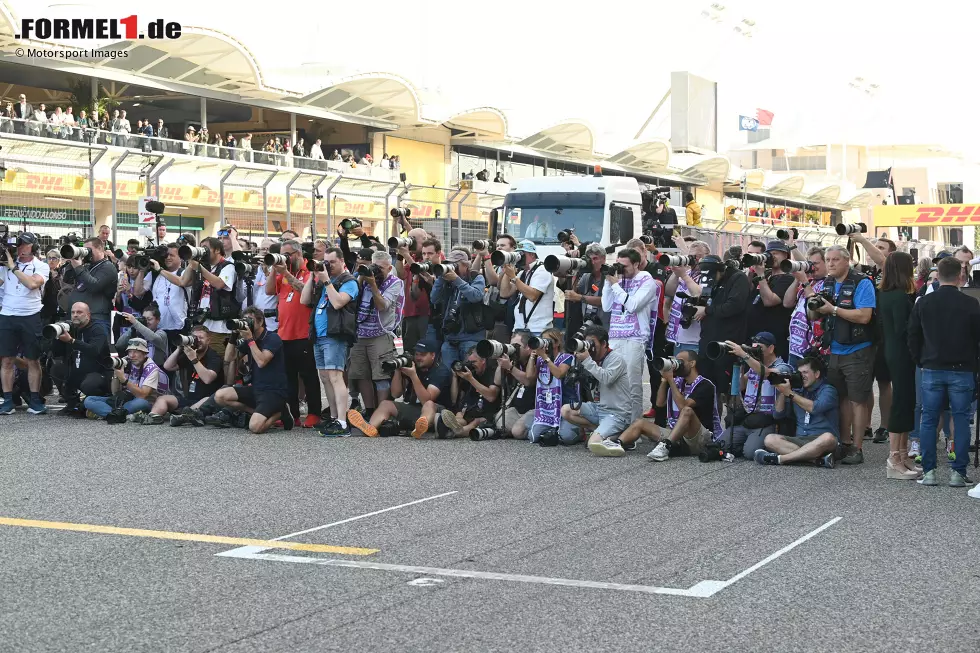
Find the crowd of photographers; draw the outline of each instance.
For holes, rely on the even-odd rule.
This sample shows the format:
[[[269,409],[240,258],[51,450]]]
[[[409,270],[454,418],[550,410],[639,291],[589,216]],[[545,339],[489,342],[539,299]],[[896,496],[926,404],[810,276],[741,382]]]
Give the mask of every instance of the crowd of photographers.
[[[23,402],[32,414],[44,414],[46,393],[60,393],[66,415],[145,424],[239,426],[260,434],[274,426],[314,428],[327,437],[395,435],[525,439],[545,446],[583,442],[596,456],[623,456],[644,436],[655,443],[650,460],[696,455],[707,461],[744,457],[765,464],[861,464],[865,439],[890,442],[887,477],[935,485],[937,423],[950,438],[951,486],[973,485],[966,474],[980,312],[977,301],[960,301],[965,330],[936,320],[923,306],[950,302],[950,291],[971,285],[972,252],[943,253],[934,261],[936,278],[915,294],[914,261],[885,237],[871,243],[858,227],[844,230],[866,250],[875,267],[855,266],[848,247],[799,249],[792,231],[781,231],[777,240],[714,253],[706,242],[672,237],[667,229],[609,247],[578,241],[573,231],[558,235],[567,255],[539,257],[536,243],[507,236],[449,249],[396,208],[391,212],[402,234],[383,243],[366,235],[357,220],[342,221],[336,238],[302,242],[292,231],[254,248],[229,225],[199,244],[187,233],[169,242],[164,225],[148,247],[132,239],[124,252],[108,242],[108,228],[83,241],[68,235],[45,255],[37,235],[25,232],[7,240],[0,326],[4,415]],[[875,380],[879,384],[881,426],[871,431]],[[644,377],[651,383],[651,406],[643,406]],[[953,356],[940,342],[966,343]]]

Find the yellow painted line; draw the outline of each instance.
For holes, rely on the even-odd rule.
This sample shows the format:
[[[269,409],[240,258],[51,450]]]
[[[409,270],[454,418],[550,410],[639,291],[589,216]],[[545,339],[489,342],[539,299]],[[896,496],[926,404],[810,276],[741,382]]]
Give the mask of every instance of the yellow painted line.
[[[97,525],[22,519],[0,517],[0,525],[93,533],[172,540],[200,542],[237,546],[253,546],[313,552],[365,556],[372,555],[380,551],[376,549],[315,544],[198,534]]]

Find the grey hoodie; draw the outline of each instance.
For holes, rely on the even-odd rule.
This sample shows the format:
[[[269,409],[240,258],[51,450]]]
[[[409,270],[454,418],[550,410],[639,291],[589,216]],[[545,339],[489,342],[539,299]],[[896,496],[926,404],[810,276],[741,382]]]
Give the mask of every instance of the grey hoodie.
[[[628,424],[631,420],[632,408],[630,399],[632,391],[627,372],[627,363],[621,354],[615,350],[611,350],[599,365],[590,357],[585,359],[582,363],[583,368],[599,382],[599,400],[598,405],[604,410],[622,417]]]

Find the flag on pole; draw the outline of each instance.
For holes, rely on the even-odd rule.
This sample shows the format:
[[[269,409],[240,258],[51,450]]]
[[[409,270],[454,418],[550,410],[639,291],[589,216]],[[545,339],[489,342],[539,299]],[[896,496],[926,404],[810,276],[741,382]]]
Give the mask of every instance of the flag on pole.
[[[771,126],[774,115],[773,113],[767,110],[761,109],[756,109],[756,119],[760,126]]]
[[[759,124],[758,120],[749,116],[739,115],[739,131],[750,131],[754,132],[758,130]]]

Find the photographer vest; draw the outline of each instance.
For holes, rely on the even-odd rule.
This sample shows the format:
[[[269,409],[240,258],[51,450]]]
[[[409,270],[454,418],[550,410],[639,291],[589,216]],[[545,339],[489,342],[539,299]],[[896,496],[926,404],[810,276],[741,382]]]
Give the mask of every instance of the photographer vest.
[[[382,323],[380,314],[373,302],[373,294],[366,285],[362,287],[357,310],[357,338],[371,338],[378,337],[386,333],[391,333],[400,324],[404,300],[404,292],[401,293],[394,306],[395,314],[395,320],[390,329],[386,329]],[[389,274],[379,285],[379,292],[383,295],[388,288],[397,283],[404,285],[403,281],[393,274]]]
[[[675,403],[672,391],[668,389],[667,412],[667,425],[671,430],[675,427],[679,418],[681,410]],[[703,382],[712,383],[699,375],[695,380],[688,385],[684,379],[675,379],[679,390],[685,398],[689,398],[697,386]],[[718,437],[723,431],[716,401],[712,403],[712,424],[710,428],[715,437]],[[709,428],[706,424],[704,428]],[[714,394],[714,388],[711,393]]]
[[[236,291],[235,287],[223,290],[219,290],[211,286],[210,289],[210,304],[207,315],[208,319],[221,321],[229,319],[234,319],[240,317],[240,302],[236,301],[235,297]],[[211,273],[216,276],[220,276],[222,270],[233,263],[227,260],[223,260],[215,266]],[[236,287],[239,282],[236,280]],[[210,283],[206,281],[203,283]]]
[[[838,317],[828,316],[828,320],[831,321],[832,327],[827,330],[831,332],[833,341],[843,345],[850,345],[873,341],[875,325],[874,314],[872,320],[867,325],[853,323]],[[837,307],[841,309],[855,309],[854,297],[859,283],[868,277],[851,268],[838,293],[836,301]]]
[[[798,291],[798,301],[790,320],[789,327],[789,355],[804,358],[813,346],[813,328],[808,318],[806,305],[807,301],[803,288]],[[812,290],[819,294],[823,288],[826,279],[812,280]]]
[[[686,294],[688,290],[685,281],[679,278],[675,293],[672,299],[666,332],[666,340],[676,344],[696,344],[700,341],[701,322],[694,322],[686,329],[681,327],[682,307],[684,300],[677,295],[682,292]],[[690,273],[691,280],[700,285],[700,271],[692,269]]]
[[[309,338],[314,341],[317,339],[316,321],[316,315],[319,310],[325,310],[327,317],[327,337],[352,343],[357,340],[358,330],[358,302],[350,301],[340,310],[335,309],[329,300],[324,297],[325,283],[318,282],[314,286],[313,296],[318,300],[317,309],[311,312],[309,322],[310,327]],[[338,291],[344,284],[350,281],[356,281],[355,277],[344,270],[332,283]]]
[[[127,381],[132,382],[141,388],[147,379],[154,371],[158,372],[158,384],[156,394],[150,396],[155,396],[161,394],[167,394],[169,391],[169,380],[167,376],[151,359],[147,359],[143,366],[138,368],[130,364],[130,369],[127,375]]]

